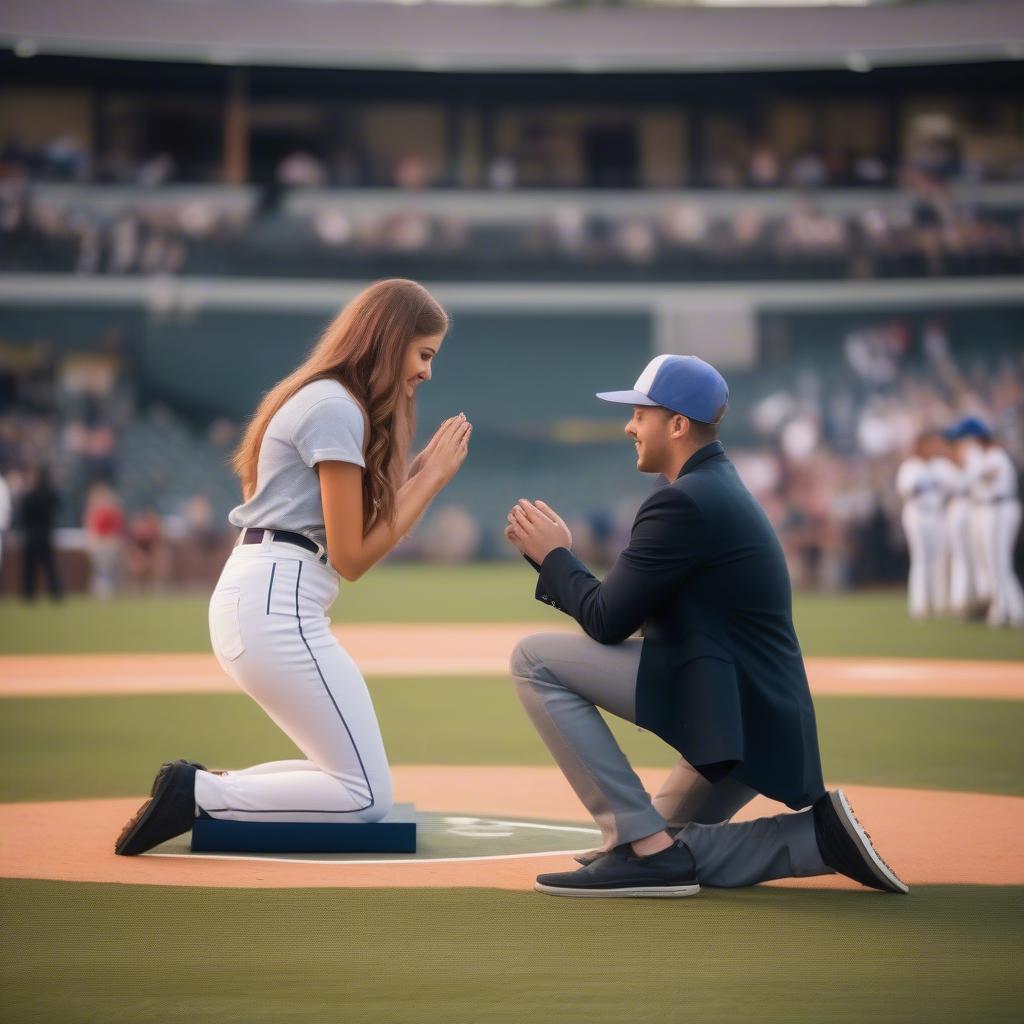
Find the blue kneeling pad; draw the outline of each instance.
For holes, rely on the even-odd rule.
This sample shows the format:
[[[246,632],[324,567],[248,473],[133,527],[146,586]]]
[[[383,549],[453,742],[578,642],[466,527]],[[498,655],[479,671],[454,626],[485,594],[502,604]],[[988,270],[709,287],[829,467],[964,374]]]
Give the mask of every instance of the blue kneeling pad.
[[[191,838],[191,851],[197,852],[318,853],[416,853],[416,824],[413,804],[397,804],[385,818],[375,823],[333,822],[261,822],[218,819],[203,815],[194,821]]]

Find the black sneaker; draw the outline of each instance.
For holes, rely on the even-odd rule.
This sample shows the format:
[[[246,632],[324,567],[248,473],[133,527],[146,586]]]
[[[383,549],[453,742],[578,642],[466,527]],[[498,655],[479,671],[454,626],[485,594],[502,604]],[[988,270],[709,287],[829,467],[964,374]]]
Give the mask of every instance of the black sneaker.
[[[870,837],[857,820],[843,791],[837,790],[825,794],[812,805],[816,839],[823,859],[827,865],[836,871],[869,887],[892,893],[907,894],[910,888],[900,880],[874,849]]]
[[[576,871],[544,874],[537,877],[534,888],[539,892],[555,895],[590,897],[679,897],[693,895],[699,891],[692,854],[684,844],[677,842],[667,849],[645,857],[636,855],[628,844],[616,848]]]
[[[190,830],[195,817],[194,777],[197,767],[185,762],[173,762],[166,771],[158,774],[152,798],[145,803],[123,829],[115,844],[115,852],[120,855],[137,855]]]
[[[190,765],[197,770],[205,771],[206,767],[202,763],[179,759],[180,760],[165,762],[162,764],[155,777],[151,789],[151,797],[155,795],[160,785],[162,780],[170,769],[176,764]]]

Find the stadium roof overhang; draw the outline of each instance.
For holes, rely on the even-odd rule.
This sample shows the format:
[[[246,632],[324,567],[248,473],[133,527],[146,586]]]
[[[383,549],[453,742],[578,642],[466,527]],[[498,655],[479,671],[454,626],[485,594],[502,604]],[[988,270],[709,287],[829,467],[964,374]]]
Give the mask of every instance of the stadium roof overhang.
[[[41,54],[258,65],[453,71],[674,72],[844,67],[859,72],[882,66],[1013,60],[1024,58],[1024,1],[984,0],[862,7],[788,8],[543,7],[473,6],[428,3],[404,4],[310,0],[5,0],[0,7],[0,44],[25,57]]]

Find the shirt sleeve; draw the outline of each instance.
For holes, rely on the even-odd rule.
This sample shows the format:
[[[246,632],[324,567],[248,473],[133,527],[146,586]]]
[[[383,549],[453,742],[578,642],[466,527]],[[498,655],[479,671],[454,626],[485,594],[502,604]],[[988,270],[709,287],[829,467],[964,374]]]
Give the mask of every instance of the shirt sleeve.
[[[356,402],[342,396],[321,399],[308,409],[299,420],[292,433],[292,441],[304,463],[311,468],[321,461],[342,461],[364,467],[363,444],[365,430],[363,412]]]

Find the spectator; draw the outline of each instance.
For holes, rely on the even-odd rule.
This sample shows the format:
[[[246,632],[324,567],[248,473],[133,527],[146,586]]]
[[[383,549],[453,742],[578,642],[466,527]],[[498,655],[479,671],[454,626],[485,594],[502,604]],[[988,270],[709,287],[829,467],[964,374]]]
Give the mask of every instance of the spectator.
[[[85,523],[88,547],[92,565],[91,590],[94,596],[102,600],[108,600],[116,594],[119,587],[125,522],[120,500],[117,494],[109,484],[98,482],[91,487],[86,498]]]
[[[50,595],[53,600],[61,600],[62,591],[54,548],[54,538],[60,503],[60,498],[51,481],[49,469],[43,465],[30,470],[28,485],[21,501],[19,518],[22,531],[22,593],[25,600],[30,601],[35,600],[37,579],[40,571],[44,574]]]
[[[312,154],[306,151],[295,151],[284,158],[278,166],[277,177],[279,184],[286,187],[322,187],[325,182],[325,172],[322,163]]]
[[[488,183],[491,188],[497,190],[507,190],[515,188],[518,183],[518,172],[515,160],[509,154],[498,154],[492,161],[488,170]]]
[[[775,187],[780,184],[781,174],[781,165],[777,155],[768,145],[763,142],[754,147],[751,153],[749,162],[748,177],[751,185],[758,187]]]
[[[80,181],[87,178],[89,167],[89,159],[81,140],[71,135],[59,135],[49,141],[44,150],[44,157],[48,175],[56,180],[71,181]]]
[[[164,152],[151,156],[140,165],[137,178],[138,184],[146,188],[156,188],[172,180],[175,168],[174,160],[168,153]]]
[[[313,216],[313,230],[318,240],[327,247],[339,248],[349,245],[353,239],[354,230],[351,218],[341,209],[333,207],[326,207],[315,212]]]
[[[401,189],[410,190],[416,190],[428,187],[431,183],[430,171],[426,160],[420,154],[410,153],[399,158],[394,164],[393,177],[395,186]]]
[[[647,264],[653,261],[657,252],[657,241],[652,227],[645,221],[634,218],[623,223],[619,226],[615,239],[615,244],[617,249],[627,261],[633,264]]]
[[[675,202],[663,210],[660,219],[660,225],[663,236],[670,245],[686,247],[697,247],[704,243],[709,231],[709,218],[707,212],[701,207],[692,203]]]
[[[889,176],[889,171],[885,162],[878,155],[868,154],[862,154],[854,159],[852,167],[852,175],[854,184],[876,187],[886,184]]]
[[[170,553],[163,534],[162,520],[154,508],[148,507],[132,518],[128,531],[127,545],[125,551],[125,563],[127,582],[133,590],[163,590],[168,582],[170,566]]]
[[[132,211],[126,211],[115,219],[108,232],[108,268],[111,273],[118,274],[130,273],[137,268],[140,250],[140,220]]]
[[[827,183],[828,173],[824,159],[818,153],[806,152],[797,156],[790,165],[788,177],[791,184],[798,188],[816,188],[821,187]]]
[[[820,253],[841,252],[846,241],[847,234],[844,221],[819,209],[806,198],[800,198],[786,219],[782,232],[783,248],[806,253],[815,252]]]

